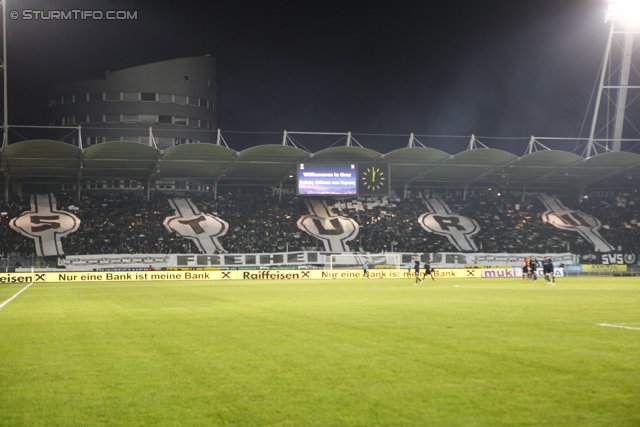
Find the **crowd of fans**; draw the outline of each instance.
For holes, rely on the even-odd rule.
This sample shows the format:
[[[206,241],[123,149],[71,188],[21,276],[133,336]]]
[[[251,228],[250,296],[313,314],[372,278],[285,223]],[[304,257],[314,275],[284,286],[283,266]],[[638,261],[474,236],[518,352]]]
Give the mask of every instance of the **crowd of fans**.
[[[153,192],[149,201],[139,192],[100,193],[86,192],[76,201],[75,194],[55,193],[58,209],[71,210],[81,221],[80,229],[62,239],[63,250],[68,254],[193,253],[199,250],[191,241],[167,230],[163,225],[164,219],[175,214],[167,199],[174,197],[189,197],[200,211],[223,219],[229,226],[226,234],[219,239],[225,251],[231,253],[261,253],[323,249],[322,242],[299,229],[296,223],[301,216],[309,213],[303,200],[292,194],[279,196],[263,189],[235,189],[220,191],[216,199],[212,193],[192,193],[185,196]],[[493,194],[463,197],[449,194],[440,196],[453,212],[474,219],[481,229],[473,238],[479,252],[497,253],[568,252],[579,254],[595,253],[592,245],[577,233],[556,228],[542,221],[541,216],[546,207],[535,195],[525,197]],[[408,198],[396,197],[325,200],[337,215],[351,218],[359,224],[359,234],[349,245],[353,252],[456,252],[460,251],[445,237],[424,231],[417,219],[427,211],[422,193]],[[640,254],[640,209],[633,194],[618,194],[614,196],[578,200],[560,199],[568,207],[594,216],[602,222],[601,235],[620,252]],[[34,242],[9,228],[9,220],[30,209],[29,197],[13,195],[10,202],[0,204],[0,258],[5,258],[10,254],[30,254],[34,252]]]

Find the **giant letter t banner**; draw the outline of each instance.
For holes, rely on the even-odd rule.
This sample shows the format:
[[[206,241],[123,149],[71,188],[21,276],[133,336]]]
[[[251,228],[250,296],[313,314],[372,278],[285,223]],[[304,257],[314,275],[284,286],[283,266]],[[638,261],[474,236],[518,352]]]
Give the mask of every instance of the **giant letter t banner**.
[[[174,232],[183,237],[192,240],[197,246],[201,253],[212,253],[224,250],[217,238],[225,235],[228,229],[228,223],[214,216],[200,212],[190,199],[180,198],[168,199],[168,201],[175,211],[175,215],[166,218],[163,223],[169,232]]]

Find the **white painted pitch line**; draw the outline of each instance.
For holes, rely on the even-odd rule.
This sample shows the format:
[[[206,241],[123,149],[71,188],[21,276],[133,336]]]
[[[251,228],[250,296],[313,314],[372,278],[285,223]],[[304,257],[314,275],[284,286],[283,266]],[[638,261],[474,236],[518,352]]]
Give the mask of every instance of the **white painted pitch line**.
[[[32,282],[18,292],[10,298],[1,304],[0,305],[0,309],[2,308],[14,299],[24,291],[31,286],[34,282]]]
[[[584,288],[562,287],[550,287],[546,286],[532,287],[502,287],[476,286],[454,285],[455,288],[472,289],[496,289],[519,290],[535,290],[550,289],[566,291],[579,290],[586,290],[609,291],[618,291],[627,290],[636,292],[638,289],[626,288]]]
[[[640,327],[633,327],[622,325],[611,324],[601,323],[596,324],[596,325],[604,327],[608,327],[625,329],[632,330],[636,330],[640,331]]]

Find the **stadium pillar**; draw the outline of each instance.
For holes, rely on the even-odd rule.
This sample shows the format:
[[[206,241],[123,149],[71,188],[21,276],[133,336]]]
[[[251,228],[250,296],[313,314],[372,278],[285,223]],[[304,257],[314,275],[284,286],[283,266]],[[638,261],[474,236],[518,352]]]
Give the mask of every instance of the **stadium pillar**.
[[[525,198],[526,188],[526,186],[524,186],[522,192],[521,204],[523,201],[524,203]]]
[[[214,200],[217,200],[217,179],[214,183]]]
[[[465,185],[463,195],[463,201],[466,201],[466,199],[468,187],[469,186]]]
[[[151,183],[151,179],[150,177],[147,181],[146,196],[146,200],[149,201],[150,199],[150,191]]]
[[[282,200],[282,182],[280,182],[279,191],[279,202],[283,201]]]

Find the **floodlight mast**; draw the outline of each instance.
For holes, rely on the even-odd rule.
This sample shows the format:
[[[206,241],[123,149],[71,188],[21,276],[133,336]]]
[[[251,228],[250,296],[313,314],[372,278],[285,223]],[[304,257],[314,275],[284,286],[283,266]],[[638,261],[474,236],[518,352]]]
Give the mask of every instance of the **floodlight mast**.
[[[595,145],[595,138],[600,102],[605,90],[617,89],[617,96],[614,102],[615,106],[615,112],[612,145],[612,151],[620,151],[627,103],[628,89],[640,89],[640,86],[629,86],[629,81],[632,59],[634,38],[638,31],[640,20],[640,2],[636,0],[610,0],[605,16],[605,22],[610,24],[610,29],[601,70],[598,89],[589,139],[586,151],[587,157],[596,154]],[[621,61],[620,66],[616,68],[619,72],[619,80],[617,85],[612,84],[609,64],[614,33],[624,35],[624,40],[622,44]],[[607,131],[607,142],[610,136]],[[605,121],[609,125],[608,117]]]
[[[7,0],[2,0],[2,23],[3,31],[2,35],[3,43],[3,57],[2,61],[3,83],[4,92],[3,107],[3,138],[2,147],[8,146],[8,105],[7,82],[7,50],[6,21],[6,4]]]

